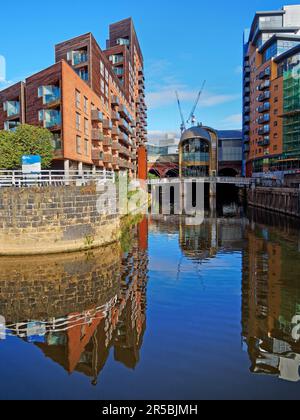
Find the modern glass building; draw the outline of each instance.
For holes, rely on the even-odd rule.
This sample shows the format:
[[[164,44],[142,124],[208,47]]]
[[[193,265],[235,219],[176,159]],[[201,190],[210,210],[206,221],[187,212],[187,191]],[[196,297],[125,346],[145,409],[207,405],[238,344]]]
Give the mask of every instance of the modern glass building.
[[[201,126],[193,127],[185,131],[182,136],[179,146],[179,152],[180,174],[181,177],[199,177],[214,176],[217,174],[218,166],[218,136],[216,131],[210,128]]]

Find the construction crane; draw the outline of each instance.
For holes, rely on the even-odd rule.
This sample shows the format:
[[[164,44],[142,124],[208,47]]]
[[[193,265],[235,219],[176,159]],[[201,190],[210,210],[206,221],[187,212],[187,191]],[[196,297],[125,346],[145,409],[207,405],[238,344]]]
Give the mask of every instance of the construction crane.
[[[184,118],[182,109],[180,101],[178,92],[176,90],[176,96],[179,110],[181,118],[181,127],[180,125],[181,133],[183,133],[186,129],[186,127]]]
[[[206,83],[206,79],[203,83],[202,87],[199,93],[198,94],[195,104],[187,121],[188,126],[191,121],[192,126],[194,126],[196,122],[195,112],[201,97],[204,90]]]

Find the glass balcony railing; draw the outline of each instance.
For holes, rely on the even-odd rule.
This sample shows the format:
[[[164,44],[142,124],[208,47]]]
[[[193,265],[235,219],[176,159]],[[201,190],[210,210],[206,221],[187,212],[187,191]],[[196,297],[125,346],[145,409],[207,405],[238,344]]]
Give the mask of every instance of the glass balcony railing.
[[[116,64],[120,64],[124,62],[124,58],[123,55],[111,55],[109,59],[113,65]]]
[[[114,67],[113,69],[114,73],[118,76],[123,76],[124,74],[124,69],[119,67]]]
[[[88,80],[89,82],[89,74],[87,70],[85,69],[77,69],[75,70],[77,74],[82,80],[87,82]]]
[[[88,55],[87,52],[83,51],[74,51],[73,54],[73,65],[75,66],[81,64],[87,63],[88,59]]]
[[[21,124],[20,123],[19,121],[5,121],[4,124],[4,130],[7,131],[12,131],[12,132],[16,131],[17,127]]]
[[[43,110],[39,111],[39,121],[43,123],[44,128],[50,128],[48,129],[61,125],[61,112],[56,110]]]
[[[7,117],[11,117],[18,116],[20,113],[20,102],[18,101],[5,101],[3,105],[4,111],[6,111],[7,115]]]
[[[60,101],[61,93],[60,88],[56,86],[40,86],[38,90],[38,97],[41,98],[42,96],[43,100],[43,104],[45,105],[48,105],[52,103]]]

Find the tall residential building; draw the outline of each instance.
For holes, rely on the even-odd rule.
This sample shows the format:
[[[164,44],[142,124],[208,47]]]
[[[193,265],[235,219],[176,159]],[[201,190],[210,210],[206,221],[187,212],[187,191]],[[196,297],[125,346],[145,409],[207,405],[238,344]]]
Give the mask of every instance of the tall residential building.
[[[53,134],[53,144],[55,152],[53,169],[74,169],[82,170],[93,169],[127,170],[131,176],[138,176],[144,180],[147,175],[147,156],[145,144],[147,140],[147,108],[145,104],[143,58],[132,20],[131,18],[110,26],[109,50],[102,51],[92,34],[88,33],[61,43],[55,46],[56,64],[28,78],[23,82],[10,87],[0,92],[0,130],[15,130],[18,125],[24,123],[48,128]]]
[[[244,173],[248,176],[265,172],[276,171],[296,170],[300,168],[300,108],[299,104],[300,92],[299,77],[295,77],[300,62],[299,58],[300,34],[300,4],[291,6],[285,6],[280,10],[256,13],[248,36],[244,37],[244,51],[243,66],[244,70],[243,85],[243,131]]]

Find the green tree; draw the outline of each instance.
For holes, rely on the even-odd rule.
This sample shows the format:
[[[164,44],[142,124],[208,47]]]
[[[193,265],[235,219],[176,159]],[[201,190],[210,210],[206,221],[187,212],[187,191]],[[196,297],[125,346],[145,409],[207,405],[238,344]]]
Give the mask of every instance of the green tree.
[[[20,125],[15,132],[0,131],[0,169],[19,169],[21,166],[22,155],[39,155],[42,159],[42,168],[45,169],[49,167],[53,158],[53,148],[52,143],[53,137],[51,132],[46,129],[28,125]]]

